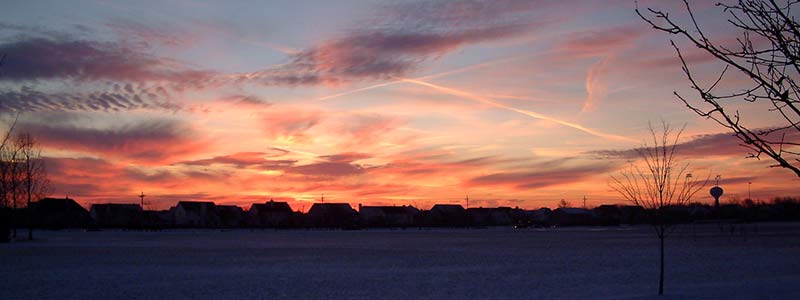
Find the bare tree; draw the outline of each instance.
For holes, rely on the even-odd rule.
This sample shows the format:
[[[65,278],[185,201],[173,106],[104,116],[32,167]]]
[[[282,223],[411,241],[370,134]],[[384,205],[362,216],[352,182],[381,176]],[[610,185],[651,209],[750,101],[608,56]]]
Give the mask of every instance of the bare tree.
[[[28,133],[19,133],[15,139],[15,146],[18,150],[17,159],[21,177],[21,192],[26,200],[26,206],[28,209],[27,219],[28,227],[28,239],[33,240],[33,225],[31,207],[32,199],[38,200],[42,198],[50,192],[51,188],[46,169],[41,154],[41,150],[38,146],[37,141]]]
[[[688,163],[680,163],[678,156],[678,141],[683,131],[683,127],[672,137],[673,130],[669,124],[662,122],[662,130],[660,134],[650,125],[650,130],[652,137],[652,146],[645,143],[642,147],[635,149],[641,162],[632,163],[629,169],[621,171],[619,175],[611,177],[609,184],[612,189],[634,204],[643,207],[650,215],[650,220],[660,242],[660,260],[659,295],[663,295],[664,275],[664,242],[670,228],[674,225],[668,217],[666,209],[672,206],[686,205],[696,193],[705,186],[708,181],[708,177],[704,180],[695,179],[690,172]]]
[[[10,158],[12,140],[12,135],[16,122],[13,122],[2,136],[2,141],[0,141],[0,206],[4,207],[8,207],[10,203],[8,196],[9,192],[9,186],[7,178],[8,178],[10,171],[10,164],[8,163],[11,159]]]
[[[18,185],[17,185],[19,176],[17,167],[15,161],[18,152],[13,141],[13,133],[16,126],[16,118],[4,134],[0,146],[0,201],[5,208],[10,208],[10,215],[7,221],[13,230],[13,236],[16,237],[16,227],[13,226],[15,217],[16,204]]]
[[[0,220],[0,242],[7,242],[9,235],[9,228],[11,216],[9,215],[8,208],[10,203],[8,195],[11,194],[8,192],[9,186],[7,179],[10,172],[9,155],[9,150],[11,142],[11,138],[15,122],[2,134],[2,140],[0,140],[0,215],[3,217]]]
[[[777,163],[771,167],[782,167],[790,170],[800,177],[800,154],[798,138],[800,131],[800,87],[796,81],[800,72],[800,27],[791,10],[800,0],[740,0],[731,5],[720,3],[716,5],[728,16],[728,24],[741,33],[735,44],[727,46],[720,42],[712,40],[698,24],[688,1],[684,0],[685,9],[692,24],[682,25],[667,12],[647,8],[646,16],[637,6],[636,13],[655,29],[685,38],[692,44],[712,56],[724,65],[715,80],[705,85],[700,83],[695,73],[689,69],[687,61],[674,41],[670,41],[682,64],[682,69],[694,89],[699,95],[703,102],[695,103],[675,92],[676,96],[691,110],[699,115],[713,120],[722,126],[732,131],[749,151],[749,157],[760,159],[764,154]],[[739,110],[732,106],[738,103],[765,103],[770,109],[759,113],[772,115],[774,120],[781,124],[768,128],[754,128],[745,121]],[[738,90],[718,91],[720,87],[733,80],[735,75],[744,75],[748,82]]]

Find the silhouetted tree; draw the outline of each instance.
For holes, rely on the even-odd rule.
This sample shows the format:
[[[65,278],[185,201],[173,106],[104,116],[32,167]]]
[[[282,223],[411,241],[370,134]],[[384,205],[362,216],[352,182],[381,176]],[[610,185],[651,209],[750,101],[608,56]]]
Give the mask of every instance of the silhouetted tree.
[[[33,215],[30,209],[32,199],[39,200],[49,193],[51,188],[46,169],[41,154],[41,150],[38,146],[36,139],[28,133],[19,133],[14,140],[15,147],[18,151],[17,158],[17,163],[20,175],[20,192],[25,197],[28,210],[27,218],[28,228],[28,239],[33,240],[33,223],[32,219]]]
[[[565,199],[561,199],[558,204],[558,207],[561,208],[566,208],[571,207],[571,204],[567,201]]]
[[[728,14],[727,25],[742,32],[734,44],[728,45],[712,40],[698,24],[688,1],[684,0],[685,8],[691,24],[681,24],[667,12],[647,8],[646,16],[637,6],[636,13],[654,28],[686,39],[692,44],[712,56],[724,65],[716,80],[707,85],[699,83],[695,73],[688,68],[687,61],[674,41],[670,41],[682,64],[682,69],[692,86],[702,99],[700,103],[693,102],[675,92],[676,96],[691,110],[699,115],[713,120],[722,126],[732,131],[749,151],[749,156],[759,160],[763,154],[777,162],[773,167],[787,168],[800,177],[800,155],[797,137],[800,132],[800,87],[796,81],[800,72],[800,25],[795,19],[792,9],[800,1],[750,0],[740,0],[731,5],[718,3],[722,13]],[[770,128],[753,128],[754,124],[746,124],[740,114],[741,103],[765,103],[769,107],[757,113],[767,115],[782,125]],[[741,88],[737,90],[719,91],[720,87],[741,77],[731,78],[730,70],[748,79],[746,84],[733,83]],[[758,109],[765,106],[749,106]]]
[[[621,171],[619,175],[611,177],[609,186],[635,205],[643,207],[650,215],[650,220],[660,242],[660,258],[659,295],[663,295],[664,275],[664,242],[669,228],[674,225],[668,218],[666,209],[671,206],[683,205],[689,202],[693,195],[703,188],[708,181],[708,176],[705,181],[694,179],[689,170],[689,164],[680,162],[678,156],[678,141],[683,131],[683,127],[672,137],[673,130],[668,123],[662,122],[662,130],[660,134],[653,128],[652,123],[649,127],[652,137],[652,146],[645,143],[642,147],[635,149],[640,161],[636,163],[632,163],[629,169]]]
[[[0,222],[0,241],[7,242],[9,235],[10,215],[8,215],[10,202],[8,197],[9,193],[8,191],[9,185],[7,181],[8,175],[10,172],[10,165],[7,163],[9,155],[9,150],[11,142],[11,134],[13,131],[13,123],[2,136],[2,141],[0,141],[0,215],[2,215]]]

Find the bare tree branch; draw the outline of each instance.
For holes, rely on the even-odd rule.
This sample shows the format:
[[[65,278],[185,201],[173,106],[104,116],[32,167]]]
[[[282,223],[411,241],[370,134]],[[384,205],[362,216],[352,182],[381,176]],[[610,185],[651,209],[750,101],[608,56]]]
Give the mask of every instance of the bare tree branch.
[[[791,14],[791,10],[799,1],[787,1],[779,4],[774,0],[739,0],[732,4],[717,4],[728,17],[727,23],[742,33],[737,39],[737,49],[729,49],[726,45],[712,41],[699,24],[688,1],[684,0],[684,5],[690,24],[682,26],[666,12],[649,8],[644,13],[637,5],[636,12],[639,17],[655,29],[683,38],[724,64],[724,68],[710,85],[701,84],[689,67],[687,61],[674,41],[670,41],[681,62],[681,68],[689,81],[692,88],[703,102],[697,103],[675,92],[676,97],[697,115],[710,119],[733,132],[750,152],[749,157],[760,159],[763,154],[775,161],[777,166],[788,169],[800,178],[800,143],[797,139],[800,135],[800,86],[796,81],[800,73],[800,25]],[[723,100],[737,100],[755,103],[765,103],[772,107],[766,112],[775,115],[775,120],[783,123],[767,130],[754,131],[744,124],[739,111],[727,109],[728,102]],[[734,70],[749,79],[750,83],[737,91],[716,91],[721,86],[733,76],[729,70]],[[769,139],[768,135],[777,132],[783,132],[781,139]]]

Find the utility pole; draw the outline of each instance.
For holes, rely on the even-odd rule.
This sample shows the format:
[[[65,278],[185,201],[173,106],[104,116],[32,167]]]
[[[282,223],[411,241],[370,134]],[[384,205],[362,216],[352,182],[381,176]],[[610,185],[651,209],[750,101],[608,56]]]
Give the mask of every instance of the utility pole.
[[[752,201],[751,192],[751,186],[752,182],[748,182],[748,199]]]
[[[143,211],[144,209],[144,199],[145,195],[143,193],[143,191],[142,191],[139,196],[140,198],[140,205],[142,209]]]
[[[587,209],[586,201],[587,199],[585,195],[583,197],[583,208],[586,209]]]
[[[469,206],[469,199],[468,195],[465,196],[466,203],[466,207],[468,210]]]
[[[321,203],[324,203],[324,193],[322,193],[321,196]]]

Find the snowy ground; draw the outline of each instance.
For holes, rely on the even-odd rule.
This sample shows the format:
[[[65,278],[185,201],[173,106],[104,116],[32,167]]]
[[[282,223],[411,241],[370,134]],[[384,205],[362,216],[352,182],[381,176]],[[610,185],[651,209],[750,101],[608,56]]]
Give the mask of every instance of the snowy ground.
[[[418,230],[318,231],[235,230],[231,231],[182,230],[155,232],[118,231],[85,232],[79,231],[37,232],[37,241],[0,244],[0,299],[540,299],[547,298],[580,299],[655,299],[657,279],[657,240],[648,227],[610,227],[606,228],[567,228],[540,230],[514,230],[506,228],[464,230],[454,229]],[[684,226],[667,242],[667,299],[800,299],[800,224],[750,224],[748,235],[722,233],[714,226],[695,228]]]

